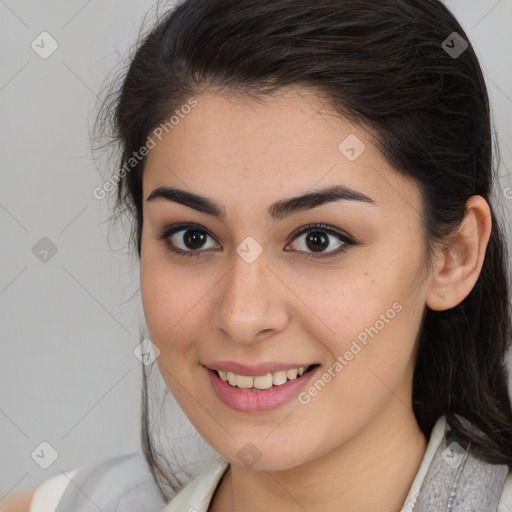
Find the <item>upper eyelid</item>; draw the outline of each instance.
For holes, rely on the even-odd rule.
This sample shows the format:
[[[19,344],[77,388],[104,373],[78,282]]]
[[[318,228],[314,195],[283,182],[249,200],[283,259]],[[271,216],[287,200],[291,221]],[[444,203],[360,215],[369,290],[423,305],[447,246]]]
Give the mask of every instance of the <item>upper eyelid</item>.
[[[295,230],[290,234],[290,238],[294,238],[307,232],[316,229],[320,231],[324,231],[334,235],[339,236],[346,239],[353,240],[352,236],[337,228],[329,226],[324,223],[310,223],[300,227]]]

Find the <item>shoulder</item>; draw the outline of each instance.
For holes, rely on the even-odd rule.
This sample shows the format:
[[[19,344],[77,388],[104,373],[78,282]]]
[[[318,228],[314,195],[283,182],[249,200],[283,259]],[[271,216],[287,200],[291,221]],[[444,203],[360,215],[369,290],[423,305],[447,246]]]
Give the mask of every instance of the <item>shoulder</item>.
[[[14,495],[7,497],[1,501],[1,512],[29,512],[30,506],[34,493],[35,492],[25,492],[23,493],[18,493]]]
[[[120,457],[105,459],[81,466],[69,471],[64,471],[43,482],[35,491],[30,507],[29,512],[63,512],[71,510],[78,510],[85,512],[101,510],[105,512],[115,512],[121,507],[126,512],[139,510],[143,502],[146,512],[161,512],[165,504],[153,479],[142,453],[134,452]]]

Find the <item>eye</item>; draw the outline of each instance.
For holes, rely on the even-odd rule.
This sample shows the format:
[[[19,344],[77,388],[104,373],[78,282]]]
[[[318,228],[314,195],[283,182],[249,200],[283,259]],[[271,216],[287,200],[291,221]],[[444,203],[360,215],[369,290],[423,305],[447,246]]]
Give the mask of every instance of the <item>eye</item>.
[[[354,240],[338,230],[329,227],[324,224],[310,224],[296,230],[291,236],[292,239],[297,239],[303,235],[307,235],[299,246],[299,252],[303,252],[303,249],[311,249],[314,253],[307,253],[301,256],[307,259],[316,258],[326,258],[335,256],[341,253],[345,253],[349,247],[357,244]],[[338,249],[326,252],[322,250],[336,244],[335,243],[339,244]],[[335,242],[330,242],[329,237],[335,238]]]
[[[199,254],[197,249],[204,249],[203,245],[206,238],[211,236],[204,228],[195,224],[180,224],[174,225],[164,230],[164,231],[159,237],[159,239],[164,240],[167,246],[170,251],[179,255],[199,257],[202,254]],[[184,234],[176,238],[181,242],[182,247],[177,247],[174,241],[172,241],[173,236],[180,232],[184,232]],[[194,250],[186,250],[191,247]]]
[[[340,253],[345,253],[350,246],[358,245],[355,241],[340,231],[329,227],[324,224],[311,224],[300,228],[293,233],[290,238],[294,240],[306,234],[305,240],[300,245],[305,249],[313,250],[313,253],[307,253],[300,256],[307,259],[314,258],[325,258],[334,256]],[[206,230],[197,224],[181,223],[166,228],[158,238],[165,241],[168,250],[178,255],[198,257],[205,256],[205,252],[210,253],[213,249],[203,246],[208,237],[214,238]],[[324,249],[336,244],[340,244],[337,249],[325,253]],[[183,232],[182,236],[178,236],[173,240],[174,235]],[[330,241],[329,237],[334,238],[334,242]],[[299,248],[299,252],[305,251]]]

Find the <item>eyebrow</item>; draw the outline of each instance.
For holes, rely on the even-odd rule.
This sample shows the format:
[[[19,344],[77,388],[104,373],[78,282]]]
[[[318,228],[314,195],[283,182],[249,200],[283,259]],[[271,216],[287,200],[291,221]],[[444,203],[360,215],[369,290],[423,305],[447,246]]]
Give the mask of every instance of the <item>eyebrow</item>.
[[[362,193],[342,185],[336,185],[321,189],[317,191],[278,201],[272,204],[268,209],[268,215],[275,220],[280,220],[295,213],[309,210],[318,206],[329,203],[342,200],[363,202],[369,204],[376,205],[375,201],[366,195]],[[146,201],[148,202],[161,199],[178,203],[194,209],[200,212],[220,218],[225,220],[226,216],[224,207],[218,204],[213,200],[204,196],[180,189],[166,186],[161,186],[151,192]]]

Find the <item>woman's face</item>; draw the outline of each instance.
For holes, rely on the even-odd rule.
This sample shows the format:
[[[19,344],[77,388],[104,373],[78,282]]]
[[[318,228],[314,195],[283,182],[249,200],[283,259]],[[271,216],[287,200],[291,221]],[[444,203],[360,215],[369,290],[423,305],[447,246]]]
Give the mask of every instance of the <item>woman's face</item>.
[[[239,101],[212,91],[196,97],[197,106],[184,110],[178,121],[149,152],[143,176],[143,219],[141,265],[141,295],[150,338],[160,351],[157,363],[165,382],[191,422],[212,447],[233,464],[267,470],[288,469],[325,455],[363,434],[369,438],[414,418],[411,406],[413,356],[429,283],[420,214],[421,198],[418,187],[392,169],[372,144],[369,133],[322,107],[313,93],[303,90],[278,95],[261,103]],[[148,201],[150,194],[159,187],[168,187],[204,197],[218,206],[222,217],[198,209],[199,201],[185,204],[157,195]],[[353,190],[341,199],[334,194],[318,199],[289,201],[334,186]],[[229,385],[209,369],[229,370],[246,378],[231,377],[233,384],[270,388],[253,392]],[[293,380],[294,369],[315,364],[314,369]],[[182,227],[170,235],[169,228],[180,223],[192,223],[193,227]],[[172,253],[172,247],[186,251],[185,255]],[[325,226],[305,228],[309,224]]]

